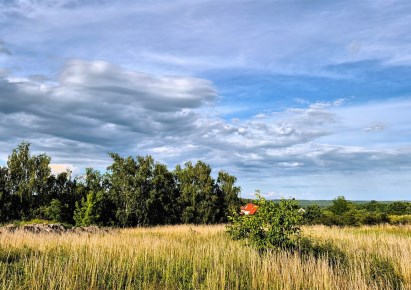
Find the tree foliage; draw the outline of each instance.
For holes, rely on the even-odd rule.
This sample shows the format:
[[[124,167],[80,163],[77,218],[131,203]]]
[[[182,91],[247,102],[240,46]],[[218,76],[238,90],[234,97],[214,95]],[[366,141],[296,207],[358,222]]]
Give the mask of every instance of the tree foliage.
[[[352,202],[346,200],[343,196],[338,196],[333,202],[331,206],[324,208],[320,208],[319,206],[315,205],[308,206],[304,214],[304,224],[324,224],[330,226],[347,226],[372,225],[390,222],[389,215],[396,211],[392,210],[393,206],[400,204],[402,209],[401,214],[407,214],[407,202],[395,202],[388,204],[379,203],[376,201],[371,201],[367,203],[358,205]]]
[[[179,202],[182,208],[182,223],[193,223],[197,224],[204,223],[212,223],[221,222],[223,213],[221,206],[223,201],[218,191],[215,190],[215,182],[211,176],[211,170],[210,166],[199,160],[194,166],[190,161],[186,163],[184,168],[178,165],[175,171],[175,175],[177,179],[177,183],[180,193]]]
[[[227,222],[230,212],[237,212],[242,201],[239,200],[240,188],[236,184],[237,178],[224,171],[219,171],[214,179],[211,167],[203,161],[191,162],[176,166],[174,170],[169,170],[166,165],[155,161],[152,156],[123,157],[115,153],[109,154],[112,160],[105,173],[90,168],[86,169],[84,174],[73,178],[70,171],[52,175],[50,167],[51,158],[45,154],[31,155],[29,142],[22,142],[9,154],[6,166],[0,166],[0,224],[16,220],[45,219],[72,224],[85,225],[92,224],[114,226],[148,226],[152,225],[185,223],[206,224]],[[394,223],[409,223],[411,212],[411,202],[400,201],[388,203],[372,201],[360,205],[347,200],[342,196],[338,196],[330,207],[308,206],[303,216],[303,222],[307,224],[319,224],[346,226],[354,226],[363,224]],[[280,212],[282,205],[274,205],[267,201],[261,200],[261,204],[268,203],[273,212]],[[275,235],[273,231],[270,236],[274,245]],[[257,217],[242,222],[253,223]],[[271,219],[265,223],[272,224]]]
[[[253,215],[241,215],[235,214],[230,217],[231,223],[228,227],[229,234],[235,239],[245,239],[259,250],[274,249],[292,249],[297,247],[300,239],[300,224],[302,220],[302,215],[299,211],[298,203],[294,200],[290,200],[282,199],[278,204],[272,201],[268,201],[259,195],[257,195],[258,200],[254,201],[259,207],[257,212]]]
[[[70,172],[64,172],[57,175],[51,174],[50,165],[51,158],[45,154],[35,155],[30,154],[30,144],[24,141],[12,152],[5,167],[0,167],[0,223],[16,220],[24,220],[38,218],[79,225],[136,226],[184,223],[216,223],[226,221],[229,210],[238,206],[240,189],[236,184],[236,178],[223,171],[219,172],[217,182],[212,176],[211,167],[200,160],[194,166],[190,161],[182,168],[179,164],[174,171],[169,171],[166,165],[156,162],[152,156],[123,157],[115,153],[109,153],[112,161],[105,174],[88,167],[83,175],[72,178]]]

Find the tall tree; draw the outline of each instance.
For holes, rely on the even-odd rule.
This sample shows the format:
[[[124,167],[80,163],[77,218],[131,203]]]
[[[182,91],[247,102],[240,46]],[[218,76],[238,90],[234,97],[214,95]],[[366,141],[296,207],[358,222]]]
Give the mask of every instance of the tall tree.
[[[350,210],[355,208],[355,205],[351,202],[347,201],[344,196],[338,196],[337,198],[333,200],[333,204],[327,208],[336,215],[341,215],[349,211]]]
[[[101,204],[103,200],[103,195],[102,191],[95,192],[91,190],[84,199],[84,196],[81,201],[76,203],[76,208],[74,212],[74,220],[77,226],[83,226],[96,225],[101,224],[100,220],[102,212],[101,209]]]
[[[114,224],[115,216],[115,207],[113,202],[109,193],[110,186],[109,177],[107,174],[102,174],[97,170],[88,167],[85,174],[80,179],[79,177],[76,192],[77,197],[76,200],[73,218],[76,224],[83,226],[92,224],[99,225],[110,225]]]
[[[204,223],[212,223],[219,222],[219,218],[221,217],[221,210],[220,199],[215,191],[215,183],[211,175],[211,170],[210,166],[201,161],[199,161],[194,165],[188,161],[183,169],[180,165],[176,166],[175,173],[177,180],[180,193],[179,203],[182,208],[182,222],[199,224]]]
[[[8,179],[8,171],[7,167],[0,167],[0,223],[3,222],[8,221],[10,218],[10,207],[11,205],[9,192],[7,187]]]
[[[180,222],[180,209],[178,203],[178,191],[176,187],[174,176],[167,168],[165,164],[156,163],[154,167],[153,176],[151,183],[151,188],[148,199],[146,200],[148,219],[149,224],[153,225],[160,224],[171,224]]]
[[[137,158],[137,173],[135,177],[135,182],[136,186],[135,197],[137,200],[137,207],[136,212],[138,225],[147,225],[151,224],[150,219],[149,213],[150,207],[155,210],[151,205],[156,204],[155,200],[156,196],[149,196],[152,191],[152,181],[154,177],[154,159],[149,155],[145,157],[139,156]]]
[[[138,169],[138,166],[135,160],[131,157],[124,158],[115,153],[110,153],[110,157],[113,159],[113,163],[108,168],[111,187],[110,188],[110,195],[116,206],[116,218],[120,226],[129,226],[136,225],[138,222],[137,216],[138,208],[138,201],[136,191],[136,177]]]
[[[218,190],[220,190],[223,197],[223,203],[222,207],[223,215],[223,221],[226,221],[227,217],[233,212],[237,212],[240,205],[239,195],[241,191],[240,187],[235,185],[237,178],[224,171],[219,171],[217,181]]]
[[[19,216],[24,219],[32,216],[34,207],[35,209],[38,205],[38,201],[45,192],[48,177],[50,176],[51,171],[49,166],[50,162],[50,158],[46,154],[42,154],[35,156],[31,156],[30,151],[30,144],[26,142],[22,142],[16,149],[14,149],[9,157],[7,162],[9,173],[9,186],[10,194],[17,196],[19,202],[18,206],[19,210]]]

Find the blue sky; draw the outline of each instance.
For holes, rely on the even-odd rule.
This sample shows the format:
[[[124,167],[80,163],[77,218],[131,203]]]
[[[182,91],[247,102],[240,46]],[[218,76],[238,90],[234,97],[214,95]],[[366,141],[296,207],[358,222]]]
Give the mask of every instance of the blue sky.
[[[51,156],[54,171],[70,168],[76,175],[89,166],[102,170],[109,164],[108,151],[132,156],[148,154],[172,168],[187,161],[205,160],[217,171],[223,169],[237,176],[244,197],[250,197],[257,188],[269,198],[290,197],[309,199],[331,199],[344,194],[348,199],[409,200],[411,184],[411,80],[411,3],[407,1],[293,1],[195,0],[191,1],[19,0],[1,0],[0,5],[0,164],[5,164],[9,152],[24,139],[31,142],[34,153],[46,152]]]

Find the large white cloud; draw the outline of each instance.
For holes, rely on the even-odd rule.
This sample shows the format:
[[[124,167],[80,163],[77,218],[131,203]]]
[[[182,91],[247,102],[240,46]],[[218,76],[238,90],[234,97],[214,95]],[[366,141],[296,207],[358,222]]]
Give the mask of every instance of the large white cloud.
[[[285,184],[285,180],[302,188],[303,183],[311,184],[317,191],[326,174],[331,180],[340,180],[340,187],[350,179],[337,176],[353,174],[368,176],[369,182],[375,173],[383,183],[383,171],[403,177],[402,194],[406,191],[410,165],[409,114],[411,107],[406,77],[401,67],[407,69],[411,62],[409,23],[410,1],[322,1],[306,5],[289,1],[207,0],[181,1],[31,0],[0,1],[0,60],[0,164],[5,161],[10,150],[23,139],[33,142],[33,149],[50,153],[54,162],[78,167],[93,166],[103,169],[108,163],[107,152],[112,151],[124,154],[150,154],[171,165],[188,160],[203,159],[238,176],[246,190],[261,183],[269,190],[285,193],[297,189]],[[241,89],[241,84],[227,89],[220,76],[235,78],[229,71],[257,75],[325,76],[322,80],[363,82],[367,64],[373,64],[371,76],[382,68],[378,82],[395,68],[401,86],[383,95],[406,95],[403,99],[384,100],[352,105],[350,100],[310,103],[304,95],[297,95],[298,108],[291,108],[288,102],[281,108],[268,107],[252,118],[248,116],[255,97],[262,102],[271,96],[261,96],[260,86],[247,85],[253,89],[244,90],[238,98],[232,96]],[[307,97],[311,102],[316,99],[310,85],[306,85]],[[206,76],[213,76],[222,91],[222,96]],[[305,85],[296,81],[282,85],[290,87]],[[228,89],[230,101],[219,103]],[[328,84],[318,85],[322,92],[329,92]],[[283,91],[274,97],[294,98]],[[238,120],[224,119],[228,115],[242,118]],[[365,91],[366,98],[372,97],[372,91]],[[318,183],[308,181],[308,174]],[[354,69],[341,69],[351,64]],[[178,77],[174,75],[197,76],[193,77]],[[344,88],[337,96],[344,96]],[[388,81],[385,86],[389,90],[391,85]]]
[[[411,105],[407,99],[385,101],[381,103],[358,106],[344,105],[345,100],[309,104],[305,107],[293,108],[261,114],[249,119],[228,121],[216,114],[217,93],[211,82],[203,79],[169,76],[157,76],[125,69],[106,62],[74,60],[64,66],[56,82],[7,77],[0,81],[0,129],[1,153],[3,157],[21,140],[28,140],[32,142],[36,150],[43,150],[55,157],[57,163],[72,164],[78,167],[93,166],[104,168],[108,161],[107,153],[112,151],[124,154],[153,154],[156,158],[173,165],[189,160],[203,159],[217,167],[229,169],[243,176],[255,176],[267,178],[274,175],[308,173],[330,171],[347,172],[377,170],[397,170],[411,167],[410,147],[407,141],[401,143],[393,134],[404,129],[404,117]],[[375,133],[367,129],[372,122],[388,123],[393,122]],[[380,134],[380,142],[365,142],[371,134]],[[347,134],[356,140],[345,140]],[[367,117],[361,112],[368,111]]]
[[[110,163],[107,152],[117,152],[123,155],[152,154],[156,159],[171,165],[190,160],[203,159],[217,169],[224,169],[237,176],[246,194],[257,188],[309,197],[312,191],[319,196],[330,198],[324,190],[330,190],[332,186],[320,186],[321,181],[335,179],[342,190],[353,192],[351,187],[342,185],[348,180],[347,176],[365,176],[374,183],[383,181],[385,175],[390,181],[395,171],[402,176],[411,169],[411,148],[408,138],[402,134],[411,130],[407,117],[411,108],[411,99],[395,99],[360,105],[352,105],[346,100],[313,103],[297,108],[291,108],[259,114],[249,119],[227,121],[218,114],[217,93],[211,82],[203,79],[151,75],[122,68],[106,62],[73,60],[68,62],[62,69],[56,81],[5,76],[0,81],[0,157],[4,163],[11,150],[22,140],[31,141],[34,152],[45,152],[51,155],[54,163],[80,169],[90,166],[103,169]],[[292,187],[284,181],[295,182],[300,181]],[[377,188],[387,190],[385,182]],[[314,186],[309,189],[305,184]]]
[[[195,110],[216,97],[216,92],[209,81],[200,79],[166,76],[158,77],[146,74],[129,71],[104,62],[86,62],[77,60],[68,62],[63,69],[57,83],[40,83],[27,79],[7,77],[0,80],[0,116],[1,120],[0,139],[5,142],[18,139],[27,139],[35,143],[37,139],[42,139],[38,146],[53,146],[56,151],[62,145],[61,155],[72,147],[73,152],[77,152],[83,157],[81,153],[93,155],[89,150],[100,151],[114,151],[118,145],[129,148],[137,142],[141,146],[145,143],[150,143],[150,136],[161,137],[168,134],[173,134],[178,131],[182,137],[185,131],[194,131]]]

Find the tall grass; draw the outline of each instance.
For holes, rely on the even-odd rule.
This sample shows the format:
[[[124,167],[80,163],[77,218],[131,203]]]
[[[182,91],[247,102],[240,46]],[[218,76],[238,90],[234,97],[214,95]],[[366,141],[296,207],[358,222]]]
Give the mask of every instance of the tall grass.
[[[123,229],[103,234],[81,234],[69,233],[61,235],[47,234],[34,234],[23,232],[0,234],[0,289],[257,289],[411,289],[411,226],[397,227],[369,227],[340,229],[318,226],[303,228],[304,235],[310,236],[319,241],[330,241],[347,254],[349,262],[346,266],[331,266],[327,257],[301,257],[297,254],[286,252],[274,252],[261,254],[240,242],[230,240],[225,231],[225,226],[172,226],[149,228]]]

